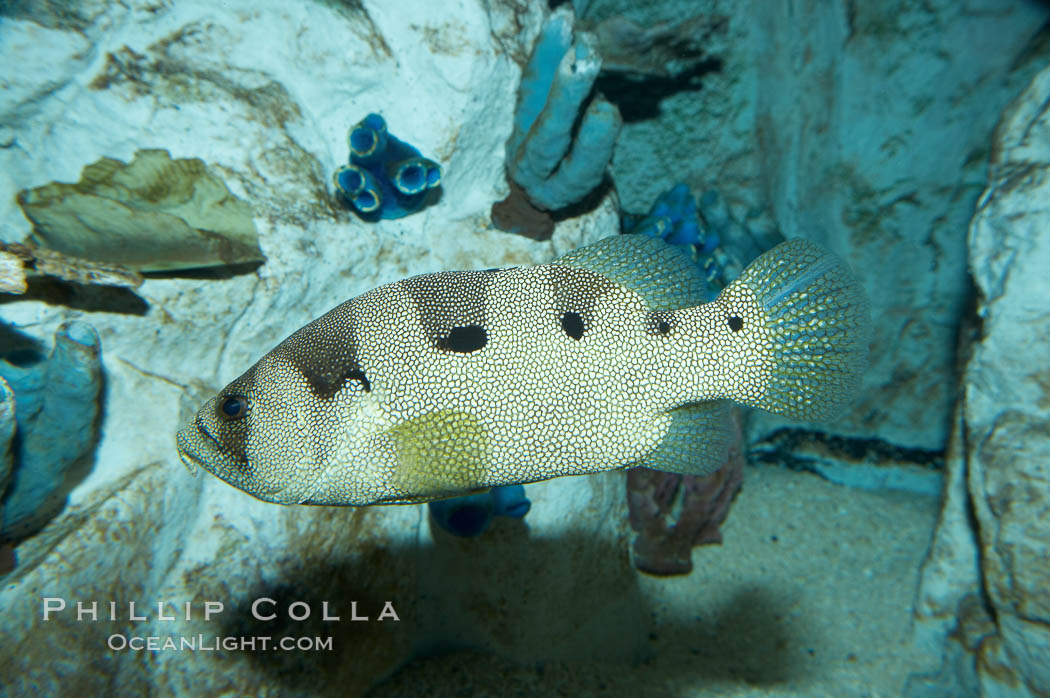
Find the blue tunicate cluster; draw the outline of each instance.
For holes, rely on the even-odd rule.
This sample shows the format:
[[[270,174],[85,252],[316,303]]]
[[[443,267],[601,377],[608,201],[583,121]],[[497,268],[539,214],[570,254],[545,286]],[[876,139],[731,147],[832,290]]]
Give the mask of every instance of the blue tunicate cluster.
[[[772,219],[760,209],[753,209],[739,220],[735,217],[724,199],[716,189],[707,190],[696,201],[686,184],[680,182],[658,196],[648,213],[641,215],[622,212],[621,226],[623,233],[639,233],[661,238],[672,244],[689,246],[696,261],[705,270],[706,280],[714,291],[724,287],[729,279],[737,277],[748,264],[765,250],[770,249],[784,240]]]
[[[702,229],[696,204],[688,185],[679,183],[659,195],[647,214],[643,216],[624,215],[623,226],[625,232],[642,233],[661,238],[670,244],[683,245],[699,245],[701,256],[710,253],[719,243],[719,237],[709,229]]]
[[[441,167],[435,162],[421,156],[420,151],[389,133],[385,120],[379,114],[371,113],[351,128],[348,135],[350,162],[337,170],[334,176],[334,186],[364,220],[372,221],[404,217],[419,210],[432,201],[431,195],[441,186],[442,174]]]
[[[439,527],[452,534],[461,537],[472,537],[480,535],[489,527],[494,516],[502,516],[512,518],[523,518],[531,508],[531,503],[525,496],[523,485],[510,485],[490,488],[487,492],[431,502],[428,506],[433,520]]]
[[[701,197],[699,209],[690,189],[685,183],[678,183],[659,195],[646,214],[632,214],[625,211],[621,213],[621,229],[624,234],[644,234],[663,239],[670,244],[688,246],[697,264],[704,269],[710,300],[726,283],[725,255],[721,247],[725,239],[719,232],[730,230],[725,225],[717,227],[710,222],[703,207],[706,198],[710,204],[710,196]],[[716,222],[723,222],[719,216],[715,215]],[[719,208],[713,212],[717,214],[724,212]]]
[[[717,190],[711,189],[703,193],[699,200],[700,214],[709,231],[716,235],[719,242],[712,255],[720,268],[723,280],[737,277],[747,265],[765,251],[774,247],[785,239],[770,216],[760,209],[754,207],[739,218],[734,215],[724,198]]]

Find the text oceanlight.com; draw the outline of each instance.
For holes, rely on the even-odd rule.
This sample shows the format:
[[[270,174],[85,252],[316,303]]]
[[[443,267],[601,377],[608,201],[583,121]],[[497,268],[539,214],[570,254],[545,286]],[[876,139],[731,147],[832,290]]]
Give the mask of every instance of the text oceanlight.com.
[[[108,647],[115,651],[174,651],[266,651],[270,650],[293,651],[329,651],[333,650],[332,637],[286,637],[274,638],[267,636],[238,637],[234,636],[154,636],[130,636],[118,633],[110,635],[107,640]]]

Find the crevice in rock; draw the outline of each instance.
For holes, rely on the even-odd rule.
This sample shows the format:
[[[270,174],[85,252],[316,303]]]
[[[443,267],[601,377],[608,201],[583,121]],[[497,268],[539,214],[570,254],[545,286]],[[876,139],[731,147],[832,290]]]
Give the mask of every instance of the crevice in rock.
[[[703,89],[703,77],[709,74],[720,72],[723,68],[722,58],[710,57],[699,62],[687,71],[673,76],[639,75],[618,71],[603,71],[596,80],[596,89],[617,106],[625,123],[632,123],[657,118],[661,115],[660,104],[663,100],[680,92],[697,91]]]
[[[792,470],[809,472],[836,484],[873,491],[903,491],[935,497],[942,495],[946,455],[945,450],[916,448],[900,446],[879,438],[862,438],[833,435],[818,430],[781,428],[750,447],[748,454],[751,463],[782,465]]]
[[[810,464],[815,456],[847,463],[863,463],[871,465],[914,465],[933,470],[943,471],[945,467],[945,451],[941,449],[927,449],[899,446],[879,438],[860,438],[835,435],[817,430],[783,428],[773,432],[766,438],[752,445],[749,455],[757,462],[785,464],[789,469],[813,471]]]

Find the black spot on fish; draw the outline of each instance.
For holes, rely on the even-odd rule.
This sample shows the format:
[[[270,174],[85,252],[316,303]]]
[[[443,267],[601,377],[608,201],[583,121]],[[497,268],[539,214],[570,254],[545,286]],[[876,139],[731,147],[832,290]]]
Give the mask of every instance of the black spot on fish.
[[[562,314],[561,319],[561,324],[562,328],[568,336],[576,340],[580,340],[584,334],[585,326],[583,319],[579,313],[573,311],[569,311]]]
[[[656,335],[665,336],[669,334],[673,327],[671,311],[660,311],[650,313],[647,318],[646,326],[647,332],[651,335]]]
[[[438,340],[437,344],[439,349],[460,353],[470,353],[481,349],[487,344],[487,331],[479,325],[472,324],[470,325],[452,327],[447,336]]]
[[[495,277],[494,273],[475,271],[455,271],[423,275],[396,282],[416,306],[420,325],[428,341],[441,350],[452,351],[474,351],[484,346],[484,336],[480,334],[480,345],[461,350],[453,348],[449,343],[454,336],[462,333],[462,328],[473,326],[480,329],[488,324],[486,313],[486,300],[489,295],[488,287]],[[479,340],[478,332],[473,330],[475,343]]]
[[[347,379],[363,373],[357,357],[356,324],[353,313],[352,302],[346,302],[300,329],[274,349],[273,356],[285,359],[300,372],[313,394],[322,399],[329,399],[342,389]]]
[[[728,325],[730,329],[734,332],[738,332],[742,329],[743,325],[743,321],[740,317],[736,316],[730,316],[728,319]]]
[[[597,274],[581,269],[552,265],[546,271],[553,297],[553,310],[560,318],[561,326],[568,336],[579,340],[588,327],[593,327],[595,310],[600,298],[617,287],[614,283]]]
[[[371,385],[369,380],[364,372],[360,370],[351,370],[346,377],[349,380],[353,380],[361,383],[365,392],[371,392]]]

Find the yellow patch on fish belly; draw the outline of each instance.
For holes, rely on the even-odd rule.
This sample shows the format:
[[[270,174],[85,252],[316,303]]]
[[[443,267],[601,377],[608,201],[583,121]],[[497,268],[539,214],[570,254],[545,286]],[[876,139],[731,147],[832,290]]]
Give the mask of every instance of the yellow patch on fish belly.
[[[389,428],[386,433],[394,443],[397,457],[397,466],[391,483],[395,489],[408,493],[411,499],[424,499],[430,496],[461,493],[481,487],[487,473],[489,436],[487,430],[477,418],[465,412],[454,410],[440,410],[423,415]]]

